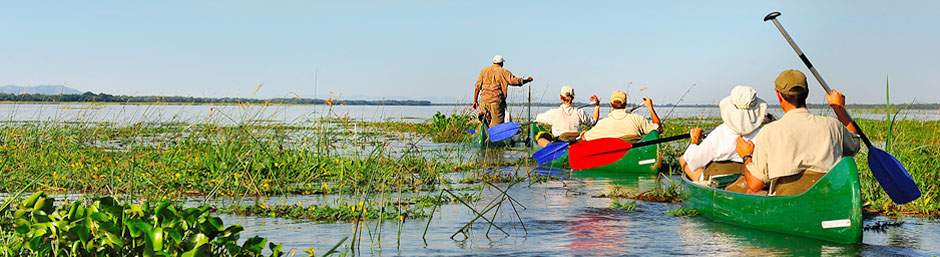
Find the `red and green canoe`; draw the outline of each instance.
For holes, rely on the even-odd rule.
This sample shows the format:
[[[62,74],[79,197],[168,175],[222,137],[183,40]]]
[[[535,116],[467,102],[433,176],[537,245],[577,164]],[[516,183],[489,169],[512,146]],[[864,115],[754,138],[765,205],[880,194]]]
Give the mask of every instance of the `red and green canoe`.
[[[629,174],[656,174],[659,170],[661,158],[659,158],[659,144],[630,149],[622,158],[615,162],[610,164],[594,168],[583,170],[581,171],[615,172]],[[567,152],[565,155],[543,166],[551,168],[566,168],[570,167]],[[530,130],[530,138],[534,139],[538,132],[545,131],[549,131],[545,127],[537,124],[533,124]],[[658,131],[652,131],[643,137],[640,142],[658,139],[660,138]],[[532,148],[537,151],[542,148],[534,143]]]
[[[861,242],[863,225],[862,220],[860,187],[857,167],[853,157],[845,157],[812,187],[802,194],[791,196],[759,196],[736,193],[695,184],[683,177],[683,189],[681,195],[684,207],[692,209],[713,220],[742,226],[848,244]]]

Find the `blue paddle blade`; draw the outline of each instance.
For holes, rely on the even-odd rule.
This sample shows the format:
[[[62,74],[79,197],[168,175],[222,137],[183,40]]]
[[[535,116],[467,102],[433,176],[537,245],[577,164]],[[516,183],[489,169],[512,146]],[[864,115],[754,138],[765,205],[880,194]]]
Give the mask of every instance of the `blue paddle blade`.
[[[874,176],[881,186],[893,201],[898,204],[904,204],[915,200],[921,196],[921,192],[909,174],[901,163],[894,157],[888,153],[880,149],[873,147],[869,147],[868,164]]]
[[[465,132],[472,134],[476,133],[476,130],[474,129],[465,129]]]
[[[547,145],[543,148],[537,151],[533,155],[533,159],[535,159],[540,165],[544,165],[559,158],[564,155],[567,151],[569,144],[565,142],[556,142]]]
[[[491,142],[495,142],[507,139],[514,135],[520,130],[521,126],[520,124],[512,122],[508,122],[502,123],[487,129],[488,134]]]

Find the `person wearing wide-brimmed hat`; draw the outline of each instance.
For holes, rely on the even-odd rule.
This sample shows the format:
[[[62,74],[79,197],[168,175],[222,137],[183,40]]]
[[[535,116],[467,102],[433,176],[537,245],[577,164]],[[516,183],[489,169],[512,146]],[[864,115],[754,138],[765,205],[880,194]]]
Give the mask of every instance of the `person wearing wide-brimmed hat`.
[[[563,103],[557,108],[551,109],[543,113],[537,114],[535,121],[539,123],[551,126],[551,133],[539,133],[536,137],[536,143],[543,147],[552,142],[559,141],[573,142],[579,140],[581,129],[581,125],[594,126],[599,115],[599,98],[593,95],[590,99],[595,108],[591,117],[584,110],[576,108],[571,105],[575,96],[574,89],[570,86],[563,86],[560,92],[560,99]]]
[[[765,101],[756,96],[756,92],[753,88],[739,85],[733,88],[730,95],[719,102],[720,113],[723,123],[718,126],[706,137],[700,143],[702,128],[692,128],[690,145],[679,159],[680,165],[688,177],[694,181],[703,181],[717,175],[738,174],[743,172],[743,158],[736,153],[736,140],[739,136],[752,140],[760,130],[760,126],[764,123],[768,105]]]
[[[843,156],[855,155],[860,150],[860,139],[844,107],[845,98],[840,92],[833,90],[827,93],[826,99],[838,118],[813,115],[806,108],[806,99],[809,92],[805,75],[798,70],[784,70],[775,81],[776,93],[781,106],[785,113],[780,119],[763,127],[760,133],[754,138],[753,142],[739,137],[737,141],[737,153],[745,159],[744,179],[746,183],[746,194],[762,194],[765,183],[770,183],[767,193],[778,196],[795,195],[804,192],[811,187],[839,162]]]
[[[642,100],[648,109],[652,120],[646,118],[626,110],[627,100],[627,96],[625,92],[616,89],[612,94],[609,100],[612,109],[606,118],[599,120],[595,126],[582,134],[583,140],[592,140],[602,138],[621,138],[631,143],[637,142],[642,136],[654,130],[662,132],[662,126],[659,125],[660,121],[653,107],[651,99],[644,97]]]

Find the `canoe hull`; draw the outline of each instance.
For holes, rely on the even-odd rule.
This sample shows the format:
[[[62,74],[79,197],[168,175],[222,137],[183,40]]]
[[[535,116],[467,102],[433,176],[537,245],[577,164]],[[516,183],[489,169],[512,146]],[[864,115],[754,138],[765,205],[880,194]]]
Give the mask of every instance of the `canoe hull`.
[[[543,148],[537,144],[536,135],[541,132],[546,132],[550,131],[547,128],[536,123],[530,124],[530,132],[529,136],[533,152],[537,151]],[[568,169],[568,154],[566,150],[565,153],[560,157],[552,161],[540,166],[554,169]]]
[[[853,157],[845,157],[811,188],[802,194],[793,196],[757,196],[735,193],[697,185],[683,177],[683,189],[681,195],[684,207],[695,210],[704,216],[716,221],[734,224],[759,229],[847,244],[861,242],[863,225],[862,220],[860,187],[857,167]]]
[[[630,149],[622,158],[611,164],[584,170],[587,171],[620,172],[630,174],[654,174],[658,173],[660,167],[661,161],[659,154],[659,144],[645,146]],[[661,135],[656,131],[651,131],[640,140],[640,142],[659,139]]]

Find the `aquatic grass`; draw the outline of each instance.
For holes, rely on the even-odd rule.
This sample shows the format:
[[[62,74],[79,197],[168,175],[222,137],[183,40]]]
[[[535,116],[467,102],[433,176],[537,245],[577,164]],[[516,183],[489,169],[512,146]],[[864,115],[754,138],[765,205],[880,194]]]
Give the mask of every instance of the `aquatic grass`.
[[[423,211],[423,207],[413,208],[406,208],[408,204],[374,205],[364,205],[364,201],[357,204],[349,204],[342,206],[316,205],[303,206],[303,204],[281,205],[273,204],[269,205],[264,202],[259,202],[254,204],[244,205],[235,204],[220,208],[218,212],[249,216],[261,216],[294,219],[304,219],[321,222],[339,222],[337,221],[350,222],[359,220],[396,219],[402,219],[423,218],[428,216],[429,214]]]
[[[701,215],[697,211],[680,207],[679,208],[673,209],[666,212],[666,214],[677,217],[688,217]]]

